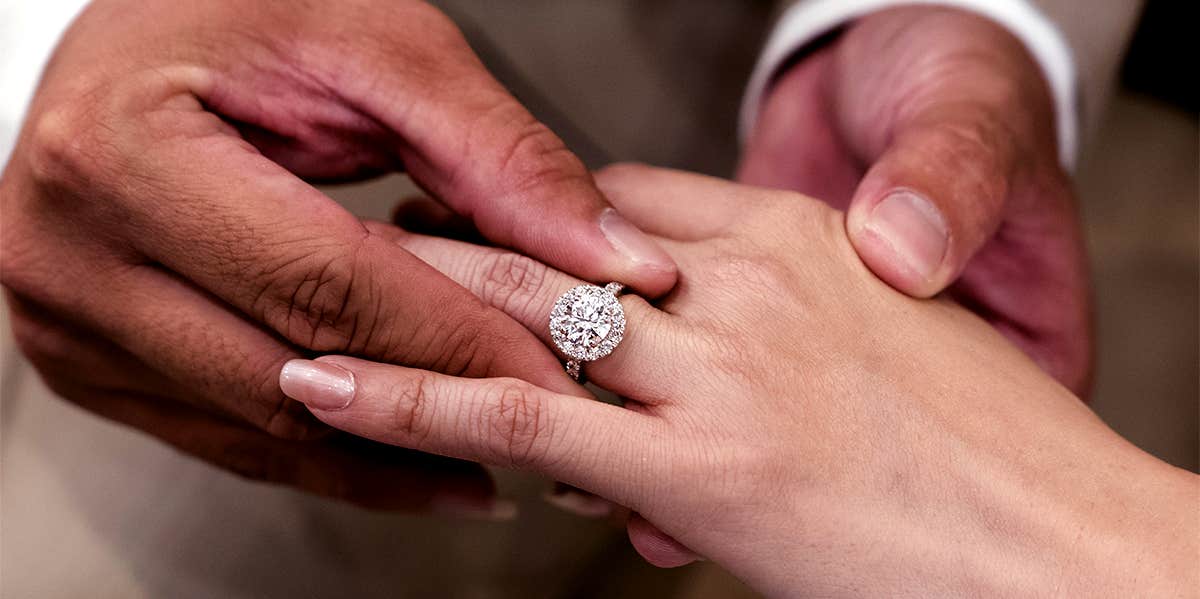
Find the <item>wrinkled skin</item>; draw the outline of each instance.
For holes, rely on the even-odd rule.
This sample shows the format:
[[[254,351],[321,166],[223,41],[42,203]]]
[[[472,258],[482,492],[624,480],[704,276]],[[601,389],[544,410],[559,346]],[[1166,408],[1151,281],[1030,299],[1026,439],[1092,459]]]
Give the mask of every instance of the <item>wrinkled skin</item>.
[[[234,472],[372,506],[488,513],[493,487],[482,468],[325,437],[330,432],[280,393],[273,374],[286,360],[314,352],[341,352],[458,376],[516,376],[569,393],[584,393],[564,375],[556,357],[521,326],[399,247],[384,241],[308,183],[313,180],[351,180],[400,168],[496,244],[513,248],[589,278],[622,280],[653,296],[674,284],[674,266],[658,248],[609,208],[582,164],[487,73],[449,19],[422,1],[363,1],[327,3],[209,1],[200,3],[102,0],[91,5],[67,33],[48,67],[0,187],[4,224],[0,262],[18,344],[56,392],[104,415],[131,424]]]
[[[600,186],[623,214],[654,235],[679,265],[680,284],[657,306],[633,295],[621,299],[629,323],[624,340],[609,357],[586,365],[591,380],[628,398],[625,408],[552,392],[512,378],[460,379],[338,355],[291,362],[284,368],[283,389],[331,425],[381,442],[542,473],[630,507],[641,515],[629,525],[634,545],[653,562],[667,533],[769,595],[778,597],[1081,596],[1185,596],[1197,589],[1200,477],[1158,461],[1117,436],[1075,397],[984,321],[946,298],[914,300],[885,285],[862,264],[845,232],[844,215],[806,196],[660,169],[624,165],[597,175]],[[557,296],[580,281],[510,252],[387,229],[392,238],[548,340],[545,317]],[[339,383],[313,386],[294,384],[299,371]],[[507,286],[480,274],[509,271]]]
[[[1091,381],[1092,339],[1089,290],[1084,247],[1073,192],[1060,166],[1052,102],[1040,69],[1015,38],[998,24],[962,11],[931,7],[909,7],[878,12],[858,20],[829,42],[811,51],[778,77],[766,97],[743,154],[737,178],[747,183],[800,191],[848,212],[846,230],[859,256],[882,280],[915,297],[928,297],[943,290],[996,327],[1064,385],[1085,398]],[[892,191],[904,191],[924,199],[947,240],[940,244],[917,238],[914,220],[901,218],[901,230],[882,228],[871,217]]]

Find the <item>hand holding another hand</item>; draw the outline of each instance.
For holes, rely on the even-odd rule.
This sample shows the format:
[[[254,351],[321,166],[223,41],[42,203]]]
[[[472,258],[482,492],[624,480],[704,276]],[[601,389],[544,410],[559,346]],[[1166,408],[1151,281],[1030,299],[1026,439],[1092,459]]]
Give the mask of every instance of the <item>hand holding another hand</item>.
[[[621,279],[648,295],[662,294],[674,284],[674,267],[664,253],[607,205],[579,160],[488,74],[449,19],[424,2],[154,2],[103,0],[92,3],[66,34],[44,77],[12,159],[0,180],[0,199],[5,217],[1,257],[18,343],[56,392],[102,414],[136,426],[206,459],[238,472],[370,505],[419,509],[466,503],[485,511],[491,500],[491,484],[479,467],[443,471],[382,454],[360,460],[359,451],[312,440],[330,432],[279,391],[274,375],[286,360],[318,352],[344,353],[457,376],[518,376],[559,392],[579,393],[550,352],[521,326],[400,247],[381,238],[308,183],[314,180],[349,180],[401,168],[492,240],[582,276]]]
[[[679,286],[655,306],[634,295],[621,298],[629,325],[613,355],[588,365],[590,380],[627,398],[626,409],[553,392],[513,378],[462,379],[340,356],[289,363],[283,389],[332,426],[385,443],[543,473],[630,507],[652,524],[772,596],[1029,596],[1053,589],[1065,595],[1150,595],[1193,587],[1195,476],[1165,465],[1120,439],[1080,402],[980,319],[947,300],[916,300],[895,292],[862,265],[844,231],[842,214],[804,196],[645,167],[616,167],[597,176],[601,188],[622,213],[658,240],[679,266]],[[499,250],[379,228],[381,232],[522,323],[548,343],[547,316],[557,296],[580,282],[527,258]]]
[[[846,233],[865,264],[884,281],[913,297],[928,297],[944,291],[991,323],[1070,390],[1086,398],[1091,378],[1092,340],[1088,278],[1083,239],[1073,191],[1061,166],[1054,107],[1042,71],[1021,42],[1001,25],[968,12],[943,7],[915,6],[874,12],[854,22],[826,44],[811,49],[780,74],[767,93],[743,154],[737,179],[745,183],[800,191],[847,212]]]

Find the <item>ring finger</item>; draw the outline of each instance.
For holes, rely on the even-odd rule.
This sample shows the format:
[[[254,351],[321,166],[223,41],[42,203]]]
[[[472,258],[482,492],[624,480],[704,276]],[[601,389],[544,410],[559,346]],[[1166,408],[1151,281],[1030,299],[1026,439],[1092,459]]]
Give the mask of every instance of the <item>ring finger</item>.
[[[479,297],[488,304],[509,314],[549,346],[553,346],[549,328],[550,312],[560,296],[572,288],[587,283],[548,267],[537,261],[505,250],[483,247],[452,240],[409,233],[384,223],[368,222],[367,227],[375,233],[400,245]],[[663,341],[677,337],[669,331],[677,325],[674,317],[654,307],[637,295],[625,294],[619,297],[628,323],[622,340],[611,355],[584,365],[587,378],[604,388],[621,395],[634,396],[642,403],[661,403],[673,396],[669,381],[682,380],[682,373],[677,371],[676,348]]]

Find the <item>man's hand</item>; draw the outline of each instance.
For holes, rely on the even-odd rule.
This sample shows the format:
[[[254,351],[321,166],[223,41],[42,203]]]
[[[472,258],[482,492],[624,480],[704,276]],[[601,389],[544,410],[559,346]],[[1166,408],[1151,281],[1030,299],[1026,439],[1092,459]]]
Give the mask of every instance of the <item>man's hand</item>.
[[[380,238],[305,181],[353,179],[402,167],[432,195],[466,217],[493,243],[508,246],[591,280],[622,280],[653,296],[674,285],[674,265],[655,244],[610,209],[582,164],[487,73],[448,18],[421,1],[145,3],[111,0],[94,3],[67,33],[46,74],[0,188],[3,212],[2,267],[20,345],[56,391],[97,411],[149,431],[187,450],[241,472],[367,503],[342,473],[377,485],[381,472],[349,464],[355,451],[317,449],[325,463],[294,449],[296,440],[321,436],[326,430],[280,393],[274,374],[285,361],[313,352],[341,352],[456,376],[514,376],[568,393],[583,393],[563,373],[559,362],[530,332],[406,251]],[[372,465],[426,473],[395,505],[422,508],[437,501],[436,471],[413,467],[407,458]],[[487,480],[447,488],[471,488],[473,507],[487,508]]]
[[[861,19],[828,44],[801,58],[773,84],[745,150],[739,173],[740,181],[800,191],[847,210],[847,231],[861,259],[874,273],[897,289],[917,297],[927,297],[948,289],[951,295],[995,325],[1065,385],[1083,396],[1089,387],[1091,352],[1090,302],[1082,237],[1072,190],[1058,162],[1052,103],[1039,69],[1019,41],[995,23],[954,9],[918,7],[884,11]]]

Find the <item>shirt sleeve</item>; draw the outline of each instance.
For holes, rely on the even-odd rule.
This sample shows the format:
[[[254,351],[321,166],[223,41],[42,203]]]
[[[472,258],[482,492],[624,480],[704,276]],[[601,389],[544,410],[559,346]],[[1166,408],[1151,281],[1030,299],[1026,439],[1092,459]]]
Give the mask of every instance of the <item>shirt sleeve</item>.
[[[1079,110],[1077,105],[1076,72],[1071,50],[1055,25],[1027,0],[920,0],[920,4],[961,8],[987,17],[1005,27],[1022,41],[1041,68],[1052,94],[1055,110],[1060,163],[1069,171],[1073,170],[1077,156],[1079,141]],[[765,91],[779,68],[795,52],[816,38],[852,20],[875,11],[903,4],[913,4],[912,0],[806,0],[797,3],[785,11],[771,33],[749,81],[742,103],[739,121],[740,136],[744,141],[755,123]]]

